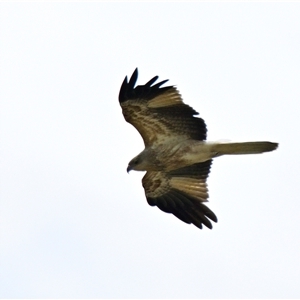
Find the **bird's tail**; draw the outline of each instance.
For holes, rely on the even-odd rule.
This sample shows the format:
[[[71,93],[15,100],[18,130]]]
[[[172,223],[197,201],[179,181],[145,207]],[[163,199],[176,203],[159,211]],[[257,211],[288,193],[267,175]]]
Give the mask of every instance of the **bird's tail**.
[[[278,143],[267,142],[263,141],[264,142],[252,142],[230,143],[224,143],[214,144],[212,147],[212,152],[216,152],[216,156],[225,155],[229,155],[250,154],[256,154],[273,151],[274,150],[278,147]]]

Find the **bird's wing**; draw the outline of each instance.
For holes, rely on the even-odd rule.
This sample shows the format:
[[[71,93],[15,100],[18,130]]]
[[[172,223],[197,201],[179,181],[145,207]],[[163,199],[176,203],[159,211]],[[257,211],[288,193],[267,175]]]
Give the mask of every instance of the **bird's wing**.
[[[146,196],[149,205],[156,206],[166,213],[171,213],[184,222],[191,224],[191,223],[202,229],[202,224],[211,229],[213,228],[210,220],[217,222],[217,216],[205,205],[202,203],[208,201],[208,191],[206,181],[209,173],[212,160],[208,160],[208,161],[181,168],[167,173],[165,172],[158,172],[148,171],[142,181]]]
[[[119,101],[126,121],[132,124],[138,130],[142,137],[146,146],[152,145],[156,143],[161,143],[168,142],[173,139],[178,141],[189,139],[202,140],[206,140],[206,126],[204,120],[194,116],[199,114],[193,108],[183,103],[181,96],[174,86],[160,87],[168,80],[165,80],[154,85],[152,84],[158,79],[157,75],[144,85],[135,87],[138,75],[138,72],[136,68],[128,83],[127,75],[122,84],[119,95]]]

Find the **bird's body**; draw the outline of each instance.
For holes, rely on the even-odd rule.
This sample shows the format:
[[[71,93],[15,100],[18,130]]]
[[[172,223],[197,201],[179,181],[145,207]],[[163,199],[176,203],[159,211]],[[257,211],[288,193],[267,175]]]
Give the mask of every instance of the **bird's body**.
[[[211,150],[212,144],[199,141],[188,140],[177,143],[175,141],[168,143],[164,144],[160,144],[155,147],[148,147],[142,152],[137,157],[143,157],[144,165],[138,165],[133,169],[141,171],[171,171],[179,168],[188,166],[193,164],[196,162],[203,162],[208,160],[214,156]]]
[[[207,202],[208,194],[206,180],[208,176],[213,158],[223,155],[254,154],[272,151],[277,148],[278,144],[269,142],[222,143],[206,142],[206,126],[203,119],[194,116],[199,114],[188,105],[184,104],[180,95],[174,86],[159,87],[168,80],[152,85],[159,78],[156,76],[143,86],[134,87],[137,80],[137,68],[128,83],[126,77],[120,89],[119,99],[125,119],[135,127],[143,137],[145,148],[142,152],[130,161],[127,170],[147,171],[142,181],[148,203],[152,206],[157,206],[165,212],[173,214],[181,220],[187,223],[192,223],[201,229],[203,224],[209,228],[213,228],[209,220],[217,222],[215,214],[201,202]]]

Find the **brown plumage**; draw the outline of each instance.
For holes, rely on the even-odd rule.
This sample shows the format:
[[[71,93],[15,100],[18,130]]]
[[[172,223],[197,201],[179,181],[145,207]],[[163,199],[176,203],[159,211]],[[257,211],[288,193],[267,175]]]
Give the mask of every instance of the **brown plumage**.
[[[217,222],[217,216],[202,202],[207,202],[208,197],[207,180],[212,162],[212,158],[228,154],[254,154],[275,150],[279,144],[268,142],[222,143],[205,142],[207,131],[203,118],[195,117],[199,114],[191,107],[183,103],[181,96],[174,86],[161,87],[167,80],[154,84],[158,77],[157,75],[144,85],[135,87],[138,73],[136,68],[128,83],[127,76],[123,81],[119,95],[119,101],[126,121],[132,124],[139,132],[144,140],[145,148],[141,153],[130,161],[127,170],[148,171],[143,178],[142,182],[149,205],[159,207],[163,212],[171,213],[184,222],[193,224],[202,229],[202,225],[212,229],[211,221]]]

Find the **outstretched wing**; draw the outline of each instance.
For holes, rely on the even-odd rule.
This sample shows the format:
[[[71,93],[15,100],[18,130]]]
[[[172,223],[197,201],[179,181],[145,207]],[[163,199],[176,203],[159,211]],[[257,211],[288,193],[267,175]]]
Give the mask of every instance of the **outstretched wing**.
[[[165,172],[156,172],[148,171],[142,181],[146,196],[149,205],[156,206],[166,213],[171,213],[184,222],[189,224],[193,224],[202,230],[202,224],[211,229],[213,228],[210,220],[217,222],[217,216],[205,205],[202,203],[208,201],[208,191],[206,181],[209,173],[212,160],[208,160],[208,161],[181,168],[167,173]]]
[[[179,142],[186,139],[205,140],[207,131],[205,123],[203,119],[194,116],[199,114],[191,107],[183,103],[181,96],[174,86],[161,87],[168,79],[153,85],[158,78],[157,75],[144,85],[135,87],[138,75],[138,70],[136,69],[128,82],[127,75],[122,84],[119,95],[119,101],[126,121],[132,124],[138,130],[142,137],[146,147],[155,143],[167,142],[171,139],[175,139]]]

